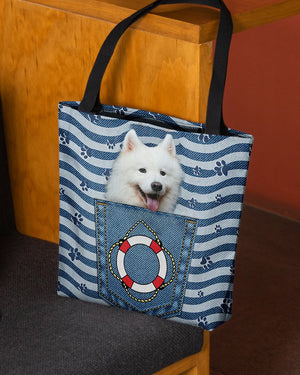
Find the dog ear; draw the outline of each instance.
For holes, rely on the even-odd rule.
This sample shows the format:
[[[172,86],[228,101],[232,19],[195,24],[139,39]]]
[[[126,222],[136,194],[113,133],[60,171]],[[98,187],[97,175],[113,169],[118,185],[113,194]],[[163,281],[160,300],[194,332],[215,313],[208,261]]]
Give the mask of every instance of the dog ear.
[[[172,157],[176,157],[176,150],[173,138],[170,134],[167,134],[164,139],[159,145],[160,146],[164,148]]]
[[[124,140],[123,145],[122,151],[126,152],[131,151],[136,147],[141,144],[141,142],[138,137],[134,129],[131,129],[126,135]]]

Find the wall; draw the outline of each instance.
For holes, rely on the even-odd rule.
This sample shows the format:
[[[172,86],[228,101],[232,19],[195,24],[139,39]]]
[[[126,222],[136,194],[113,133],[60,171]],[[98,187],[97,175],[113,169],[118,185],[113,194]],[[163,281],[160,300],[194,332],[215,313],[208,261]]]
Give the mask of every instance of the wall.
[[[299,122],[300,58],[300,41],[299,34],[300,16],[296,16],[279,21],[234,35],[230,55],[230,59],[224,106],[224,114],[225,120],[230,127],[252,133],[255,139],[250,164],[245,198],[245,202],[286,216],[300,220],[300,126]]]

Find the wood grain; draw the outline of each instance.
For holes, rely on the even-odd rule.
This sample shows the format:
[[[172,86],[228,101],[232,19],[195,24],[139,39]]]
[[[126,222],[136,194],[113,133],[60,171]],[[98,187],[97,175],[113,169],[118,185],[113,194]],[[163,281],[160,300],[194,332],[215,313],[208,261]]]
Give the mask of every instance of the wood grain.
[[[13,0],[5,5],[5,22],[3,26],[3,47],[1,57],[1,89],[11,182],[17,227],[20,232],[58,243],[59,196],[57,107],[60,100],[81,100],[89,73],[98,50],[113,24],[109,22],[34,4],[26,1]],[[196,121],[205,119],[208,84],[207,80],[211,67],[211,44],[201,45],[135,29],[128,31],[118,46],[104,78],[101,98],[104,103],[142,108]]]
[[[1,61],[0,84],[13,199],[17,226],[20,232],[58,243],[58,228],[59,206],[57,104],[63,100],[81,100],[92,64],[104,39],[117,22],[132,13],[135,7],[146,4],[149,0],[87,0],[83,2],[78,0],[9,0],[0,5],[0,16],[2,30],[0,55]],[[211,41],[215,38],[217,28],[218,12],[212,9],[187,5],[159,7],[155,12],[138,21],[121,39],[103,81],[101,98],[104,103],[126,106],[164,113],[190,120],[204,122],[211,71],[213,46]],[[239,31],[300,12],[300,1],[288,0],[279,2],[268,0],[260,2],[252,0],[247,6],[239,7],[237,2],[232,2],[235,31]]]
[[[179,4],[175,5],[167,5],[161,6],[153,10],[153,12],[137,22],[131,27],[140,29],[149,32],[189,41],[195,43],[203,43],[214,40],[217,32],[219,16],[218,11],[213,9],[189,4]],[[233,16],[234,32],[240,32],[251,28],[295,15],[300,13],[300,4],[299,0],[251,0],[247,1],[231,0],[226,0],[226,3]],[[30,0],[30,2],[43,5],[116,23],[128,16],[134,11],[150,3],[150,0],[85,0],[84,7],[80,1],[70,0]]]

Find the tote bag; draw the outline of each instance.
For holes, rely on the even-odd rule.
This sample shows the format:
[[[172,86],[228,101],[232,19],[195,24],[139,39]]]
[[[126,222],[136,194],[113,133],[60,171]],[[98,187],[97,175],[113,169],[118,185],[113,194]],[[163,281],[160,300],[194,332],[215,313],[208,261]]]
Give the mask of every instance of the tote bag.
[[[200,1],[176,1],[159,0],[138,11],[118,24],[110,33],[100,49],[89,78],[82,102],[59,102],[60,232],[58,290],[59,295],[118,307],[202,327],[210,331],[229,319],[232,313],[232,297],[235,254],[245,185],[253,136],[225,127],[222,114],[222,105],[232,27],[231,16],[223,2],[214,0]],[[208,104],[206,125],[143,110],[101,104],[99,96],[102,78],[119,38],[133,22],[160,4],[173,4],[182,2],[211,6],[220,10],[220,24],[217,39]]]

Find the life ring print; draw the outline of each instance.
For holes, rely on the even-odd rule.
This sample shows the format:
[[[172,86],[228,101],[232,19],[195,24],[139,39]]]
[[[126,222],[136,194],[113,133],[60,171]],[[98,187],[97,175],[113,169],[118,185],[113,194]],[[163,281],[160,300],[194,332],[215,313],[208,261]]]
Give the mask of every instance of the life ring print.
[[[163,284],[167,274],[167,261],[164,253],[159,243],[152,239],[146,236],[140,235],[136,235],[128,238],[120,245],[117,255],[117,268],[121,279],[124,284],[132,290],[139,293],[150,293],[155,291],[159,289]],[[125,268],[125,257],[128,250],[135,245],[144,245],[150,248],[154,252],[157,257],[159,263],[159,267],[158,274],[152,282],[145,284],[141,284],[131,279],[127,272]]]

